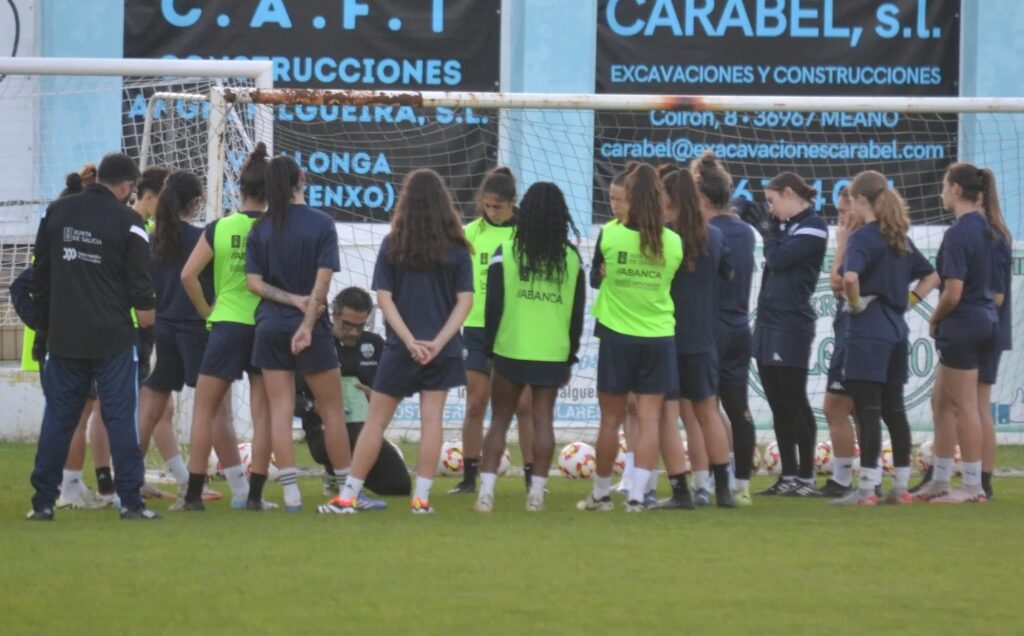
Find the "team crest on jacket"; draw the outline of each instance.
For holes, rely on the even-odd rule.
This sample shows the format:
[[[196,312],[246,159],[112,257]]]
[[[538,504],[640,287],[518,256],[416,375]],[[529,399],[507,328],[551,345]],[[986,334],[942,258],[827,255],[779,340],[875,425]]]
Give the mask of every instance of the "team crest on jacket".
[[[372,357],[374,353],[375,349],[372,343],[363,343],[360,347],[360,352],[363,358],[368,359]]]

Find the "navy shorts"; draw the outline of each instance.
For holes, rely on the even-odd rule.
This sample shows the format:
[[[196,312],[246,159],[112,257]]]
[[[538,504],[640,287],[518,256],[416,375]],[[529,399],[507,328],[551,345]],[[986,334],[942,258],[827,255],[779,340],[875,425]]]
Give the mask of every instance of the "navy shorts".
[[[835,395],[849,395],[843,382],[844,380],[843,369],[845,362],[845,338],[836,337],[834,341],[834,347],[832,352],[827,375],[827,383],[826,392]]]
[[[720,327],[716,334],[716,342],[718,353],[718,366],[719,372],[718,385],[724,387],[744,387],[748,386],[750,362],[752,347],[752,335],[749,327]]]
[[[566,383],[570,377],[571,365],[567,363],[517,360],[495,355],[493,361],[493,367],[495,372],[510,380],[519,384],[542,387],[559,387]]]
[[[158,323],[154,330],[156,361],[149,376],[143,385],[155,391],[164,392],[181,391],[184,386],[195,387],[209,333],[203,328],[180,329]]]
[[[892,343],[877,339],[857,337],[847,337],[843,375],[845,381],[853,380],[880,383],[890,386],[903,386],[909,378],[908,360],[908,344],[906,340],[896,343]]]
[[[952,323],[944,321],[940,325],[935,343],[939,353],[941,364],[954,369],[963,370],[979,369],[983,359],[991,354],[996,347],[996,328],[993,324],[990,329],[976,327],[972,328],[963,321]]]
[[[463,327],[464,365],[465,371],[474,371],[488,375],[490,375],[492,368],[491,363],[485,352],[485,329],[478,327]]]
[[[717,352],[694,354],[680,354],[677,358],[677,364],[679,380],[679,396],[684,399],[696,401],[717,395],[719,375]]]
[[[752,348],[752,355],[760,366],[775,366],[808,369],[811,350],[814,338],[814,333],[776,329],[755,324]]]
[[[671,398],[679,386],[674,338],[622,340],[622,336],[606,334],[600,339],[597,388],[599,392],[617,395],[632,392],[639,394],[664,394]]]
[[[250,363],[261,370],[277,370],[292,371],[301,375],[309,375],[334,369],[340,366],[335,347],[333,336],[313,334],[310,346],[295,356],[291,352],[292,333],[264,331],[256,330]]]
[[[461,359],[457,357],[438,357],[425,366],[412,359],[405,347],[391,347],[385,346],[373,384],[373,391],[399,398],[409,397],[421,391],[443,391],[466,385],[465,368]]]
[[[216,322],[210,331],[199,374],[230,381],[240,380],[245,372],[251,375],[260,373],[259,369],[251,363],[255,334],[255,326],[233,322]]]
[[[996,384],[1000,362],[1003,351],[994,346],[986,353],[982,355],[979,361],[979,373],[978,380],[983,383],[992,385]]]

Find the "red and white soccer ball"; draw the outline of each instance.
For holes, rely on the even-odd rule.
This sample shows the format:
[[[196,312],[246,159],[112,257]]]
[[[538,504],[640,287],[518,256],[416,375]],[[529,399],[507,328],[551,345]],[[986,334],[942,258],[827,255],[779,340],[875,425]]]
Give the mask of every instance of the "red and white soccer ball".
[[[684,468],[684,474],[688,475],[692,474],[693,468],[690,455],[688,449],[688,445],[686,441],[683,442],[684,458],[685,463]]]
[[[854,474],[859,474],[861,466],[860,457],[861,452],[860,451],[859,444],[855,441],[854,448],[854,454],[853,461],[852,470]]]
[[[498,475],[505,475],[511,470],[512,466],[511,459],[511,455],[508,449],[506,448],[501,458],[500,463],[498,470]]]
[[[934,443],[932,439],[928,439],[917,448],[914,454],[913,465],[919,474],[924,475],[931,466],[933,461],[933,445]]]
[[[763,464],[761,454],[756,444],[753,448],[751,471],[751,475],[756,475],[760,470]]]
[[[247,476],[251,475],[252,461],[252,444],[247,442],[237,444],[241,463]]]
[[[437,470],[441,474],[447,476],[461,476],[463,472],[464,462],[462,443],[460,439],[453,439],[443,444]]]
[[[963,462],[959,445],[957,445],[954,450],[953,465],[953,470],[954,476],[958,477],[962,476],[962,466]]]
[[[885,442],[881,451],[881,465],[883,472],[883,474],[890,475],[894,474],[895,469],[893,451],[892,446],[890,442]]]
[[[815,470],[818,475],[830,475],[833,471],[833,449],[831,443],[827,440],[819,443],[816,447],[814,460],[815,466]]]
[[[564,447],[559,453],[558,462],[559,470],[562,475],[570,479],[590,479],[596,470],[596,453],[593,447],[583,442],[573,442]]]
[[[778,448],[777,442],[773,441],[766,448],[764,452],[764,466],[767,473],[771,475],[777,475],[781,474],[781,459]]]
[[[624,434],[620,432],[619,437],[619,448],[613,466],[613,471],[615,475],[621,475],[624,473],[626,464],[625,459],[625,455],[628,451],[628,449]]]

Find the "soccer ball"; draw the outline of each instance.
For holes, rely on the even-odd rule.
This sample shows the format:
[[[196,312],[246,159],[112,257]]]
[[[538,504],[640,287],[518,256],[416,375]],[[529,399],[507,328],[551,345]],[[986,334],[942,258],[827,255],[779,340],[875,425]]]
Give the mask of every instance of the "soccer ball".
[[[210,456],[208,462],[208,476],[212,478],[220,476],[221,477],[223,476],[219,458],[216,453],[216,451],[211,448]]]
[[[626,464],[625,459],[625,455],[628,451],[628,449],[624,435],[620,431],[619,440],[619,449],[613,465],[613,471],[615,475],[621,475],[624,473]]]
[[[833,450],[830,441],[822,441],[816,447],[814,460],[816,473],[819,475],[830,475],[833,471]]]
[[[881,453],[881,466],[884,474],[889,475],[894,474],[895,468],[894,463],[893,450],[890,442],[886,442],[883,446]]]
[[[919,446],[915,452],[913,464],[917,471],[923,476],[931,466],[933,461],[933,440],[928,439]]]
[[[777,475],[781,474],[781,459],[778,448],[777,442],[772,441],[766,448],[764,454],[764,466],[767,473],[773,475]]]
[[[960,448],[958,444],[954,449],[953,466],[953,470],[954,476],[958,477],[962,476],[962,458]]]
[[[686,441],[683,442],[684,458],[685,463],[684,468],[684,475],[688,475],[692,474],[693,468],[690,456],[688,449],[688,445]]]
[[[252,444],[247,442],[237,444],[241,463],[247,476],[251,475],[252,461]]]
[[[453,439],[443,444],[437,470],[441,474],[447,476],[461,476],[463,472],[464,459],[463,455],[462,442],[458,439]]]
[[[504,475],[508,473],[512,466],[511,461],[511,455],[508,449],[506,448],[501,458],[500,463],[498,470],[498,475]]]
[[[594,473],[596,469],[596,453],[593,447],[583,442],[573,442],[562,449],[559,454],[558,463],[561,474],[570,479],[589,479]]]
[[[852,470],[853,474],[859,474],[861,466],[860,459],[860,450],[859,445],[856,441],[854,447],[854,452]]]
[[[751,474],[756,475],[759,471],[763,463],[760,451],[756,445],[753,448]]]

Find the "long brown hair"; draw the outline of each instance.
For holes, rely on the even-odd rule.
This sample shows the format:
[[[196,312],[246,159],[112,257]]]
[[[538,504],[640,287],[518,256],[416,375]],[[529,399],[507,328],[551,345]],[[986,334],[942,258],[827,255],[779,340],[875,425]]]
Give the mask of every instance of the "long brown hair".
[[[192,213],[192,204],[203,196],[202,181],[195,175],[186,171],[174,171],[166,179],[157,201],[155,216],[156,225],[152,242],[152,251],[154,259],[158,261],[169,261],[178,254],[181,222]]]
[[[239,186],[242,196],[266,202],[267,198],[267,180],[269,168],[268,150],[264,142],[260,141],[249,155],[241,167],[239,179]]]
[[[473,251],[465,237],[459,215],[455,208],[450,194],[442,179],[435,171],[428,169],[419,169],[408,174],[403,183],[393,216],[389,242],[388,260],[393,265],[407,269],[420,270],[434,269],[444,266],[448,260],[448,251],[453,245],[462,246]]]
[[[804,200],[810,205],[813,205],[818,195],[817,190],[809,185],[805,180],[796,173],[787,171],[779,174],[771,180],[765,189],[781,192],[788,187],[799,197]]]
[[[706,197],[711,205],[718,210],[727,209],[731,200],[733,183],[731,175],[728,171],[712,152],[707,151],[698,159],[694,159],[689,166],[698,191]]]
[[[516,193],[516,180],[510,168],[503,166],[499,166],[489,171],[485,176],[477,196],[477,206],[479,216],[484,217],[484,209],[482,203],[483,196],[490,193],[503,201],[515,204],[517,198]]]
[[[662,233],[664,226],[662,203],[666,195],[662,184],[655,169],[651,165],[644,163],[636,166],[627,176],[625,184],[629,206],[628,224],[635,226],[640,233],[641,253],[648,258],[659,262],[663,260],[663,252]]]
[[[879,222],[879,230],[890,249],[899,254],[910,253],[907,235],[911,225],[907,204],[900,194],[889,186],[885,175],[873,170],[861,172],[855,176],[849,187],[849,193],[852,199],[863,195],[871,205],[875,216]]]
[[[275,231],[279,233],[283,230],[287,217],[293,194],[303,179],[303,172],[295,160],[289,156],[282,155],[272,158],[268,165],[265,186],[268,211],[258,219],[256,223],[262,223],[269,219],[272,223]]]
[[[1012,242],[1012,236],[1001,213],[994,171],[986,168],[981,168],[969,163],[962,162],[952,164],[948,170],[945,177],[948,183],[959,185],[963,191],[962,198],[969,201],[975,201],[981,195],[983,202],[984,213],[993,231],[993,238],[997,235],[1001,235],[1007,242]]]
[[[697,188],[692,175],[689,171],[679,170],[664,177],[664,184],[669,196],[671,209],[675,213],[674,229],[682,237],[684,248],[684,260],[683,265],[686,271],[693,272],[700,256],[708,253],[708,230],[707,225],[700,211]]]

